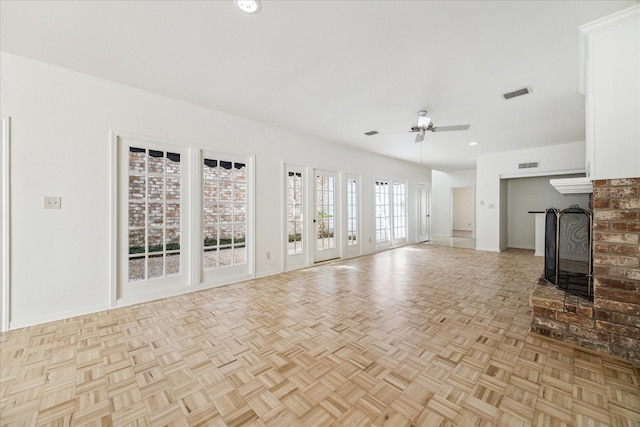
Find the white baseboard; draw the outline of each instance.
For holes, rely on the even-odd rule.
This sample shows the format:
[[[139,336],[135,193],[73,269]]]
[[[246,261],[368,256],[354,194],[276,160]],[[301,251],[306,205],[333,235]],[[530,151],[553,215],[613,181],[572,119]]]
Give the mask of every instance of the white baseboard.
[[[496,252],[500,252],[502,251],[494,248],[477,247],[474,249],[480,251]]]
[[[84,307],[77,309],[47,314],[48,315],[36,316],[23,319],[11,320],[9,326],[10,330],[18,329],[31,326],[47,323],[84,315],[91,314],[110,309],[109,305],[95,305],[97,306]]]
[[[430,240],[441,239],[449,239],[451,236],[448,234],[433,234],[430,236]]]
[[[255,275],[256,278],[261,278],[278,274],[282,273],[282,270],[278,269],[273,269],[275,270],[270,270],[261,272]]]
[[[141,303],[151,302],[160,299],[167,298],[199,291],[214,288],[238,283],[250,280],[257,276],[250,274],[244,274],[241,275],[225,278],[219,281],[211,281],[205,282],[192,286],[185,286],[174,288],[164,289],[154,292],[139,294],[117,299],[116,303],[116,307],[123,307]]]

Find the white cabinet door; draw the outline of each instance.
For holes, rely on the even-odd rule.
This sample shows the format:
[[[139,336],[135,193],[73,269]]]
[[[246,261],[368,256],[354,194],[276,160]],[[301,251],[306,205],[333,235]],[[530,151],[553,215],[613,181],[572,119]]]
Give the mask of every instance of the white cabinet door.
[[[580,31],[586,39],[585,47],[586,51],[586,143],[587,175],[593,179],[608,179],[640,176],[640,5],[625,10],[580,27]]]

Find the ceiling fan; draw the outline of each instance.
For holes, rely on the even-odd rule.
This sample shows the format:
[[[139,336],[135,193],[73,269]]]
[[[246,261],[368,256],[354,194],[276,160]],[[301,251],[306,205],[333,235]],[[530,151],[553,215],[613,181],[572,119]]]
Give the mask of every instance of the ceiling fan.
[[[436,127],[428,116],[426,110],[422,110],[417,113],[418,117],[417,124],[412,126],[410,132],[412,133],[417,132],[415,143],[422,142],[424,139],[426,131],[436,132],[451,131],[458,131],[467,130],[470,128],[470,124],[458,125],[446,126],[442,126]]]

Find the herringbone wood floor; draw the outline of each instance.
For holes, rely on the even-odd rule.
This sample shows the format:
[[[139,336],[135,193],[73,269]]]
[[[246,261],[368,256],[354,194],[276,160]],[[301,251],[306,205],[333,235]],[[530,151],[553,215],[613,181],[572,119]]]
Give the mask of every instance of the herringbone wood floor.
[[[327,426],[331,425],[446,426],[640,426],[640,366],[529,334],[531,312],[527,298],[542,269],[542,261],[527,250],[490,253],[455,248],[416,245],[247,282],[0,334],[1,356],[0,419],[2,425],[186,425]]]

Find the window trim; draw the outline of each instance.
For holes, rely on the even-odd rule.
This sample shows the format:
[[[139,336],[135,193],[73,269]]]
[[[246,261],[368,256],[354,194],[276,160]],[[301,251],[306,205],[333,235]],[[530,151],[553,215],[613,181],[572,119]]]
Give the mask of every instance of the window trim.
[[[345,208],[345,213],[344,217],[345,221],[344,233],[346,241],[345,242],[346,251],[348,255],[356,255],[360,254],[362,246],[362,211],[361,207],[362,189],[361,176],[356,174],[347,173],[345,176]],[[355,204],[354,204],[356,211],[355,219],[356,225],[356,244],[349,244],[349,214],[350,200],[349,181],[355,180]]]
[[[255,240],[254,235],[255,219],[255,175],[254,170],[255,156],[250,156],[226,153],[210,149],[199,149],[197,173],[198,179],[198,195],[197,212],[194,212],[195,235],[197,235],[194,245],[198,247],[197,259],[198,263],[197,272],[199,277],[198,284],[206,286],[224,284],[237,281],[247,280],[255,276]],[[219,160],[246,163],[246,180],[247,188],[246,201],[247,205],[246,236],[247,259],[245,264],[204,271],[203,260],[204,250],[202,244],[202,240],[204,225],[203,204],[204,196],[203,165],[205,158],[212,158]]]
[[[109,308],[119,307],[185,293],[254,278],[255,270],[255,155],[236,153],[223,153],[190,143],[158,137],[142,135],[124,131],[110,130],[110,220],[109,231],[110,235],[109,278]],[[185,250],[190,252],[183,256],[182,267],[185,278],[183,286],[166,287],[124,295],[120,291],[120,230],[120,198],[119,139],[135,140],[145,144],[160,144],[167,150],[166,146],[179,147],[184,151],[184,163],[188,162],[188,166],[183,172],[183,184],[188,183],[188,188],[183,185],[183,194],[189,197],[182,202],[189,207],[189,212],[182,215],[181,221],[185,224],[184,237]],[[248,273],[240,275],[222,277],[218,280],[203,280],[204,275],[201,266],[201,257],[198,252],[201,229],[201,196],[202,186],[200,179],[202,173],[200,163],[203,151],[216,153],[225,156],[233,156],[245,159],[250,170],[247,177],[248,191],[248,201],[251,205],[247,215],[247,240],[251,241],[252,247],[247,249]]]
[[[391,198],[392,222],[391,220],[392,228],[391,238],[393,246],[400,244],[406,243],[408,240],[408,184],[406,180],[394,180],[391,184]],[[404,229],[405,235],[401,237],[396,236],[396,230],[398,227],[395,219],[399,217],[396,215],[397,207],[396,202],[397,198],[396,191],[396,185],[403,185],[404,191]]]
[[[374,180],[374,209],[375,215],[374,219],[375,245],[377,247],[386,247],[391,246],[393,239],[392,233],[393,231],[393,223],[392,200],[393,196],[392,191],[392,180],[387,178],[375,177]],[[382,240],[378,240],[378,217],[377,213],[378,207],[378,194],[377,189],[378,183],[385,183],[388,189],[387,192],[388,198],[386,206],[388,211],[387,219],[388,225],[388,239]]]
[[[309,194],[313,194],[313,180],[309,178],[311,175],[308,167],[282,161],[281,166],[282,179],[281,177],[281,189],[282,193],[281,200],[281,266],[281,271],[288,271],[306,267],[310,262],[313,252],[310,248],[310,243],[309,234],[312,234],[312,224],[309,219],[311,210],[310,206],[311,202]],[[299,173],[303,176],[301,186],[303,194],[301,207],[302,211],[302,253],[289,254],[288,245],[288,214],[289,210],[288,189],[288,172]]]
[[[115,239],[115,286],[113,290],[116,306],[135,302],[144,301],[169,294],[175,294],[177,290],[188,288],[192,285],[192,267],[190,263],[192,248],[191,224],[186,220],[191,216],[192,202],[192,179],[190,175],[193,165],[192,158],[192,148],[187,145],[157,138],[150,138],[124,134],[115,134],[116,167],[115,188],[115,227],[113,235]],[[127,192],[122,190],[125,184],[123,180],[128,177],[128,168],[122,165],[124,157],[128,155],[128,148],[135,145],[140,145],[147,149],[177,152],[181,154],[181,242],[180,259],[181,271],[178,275],[159,279],[145,280],[129,284],[128,279],[128,273],[124,267],[124,261],[125,253],[128,259],[128,238],[124,237],[128,230],[127,213],[128,201]]]

